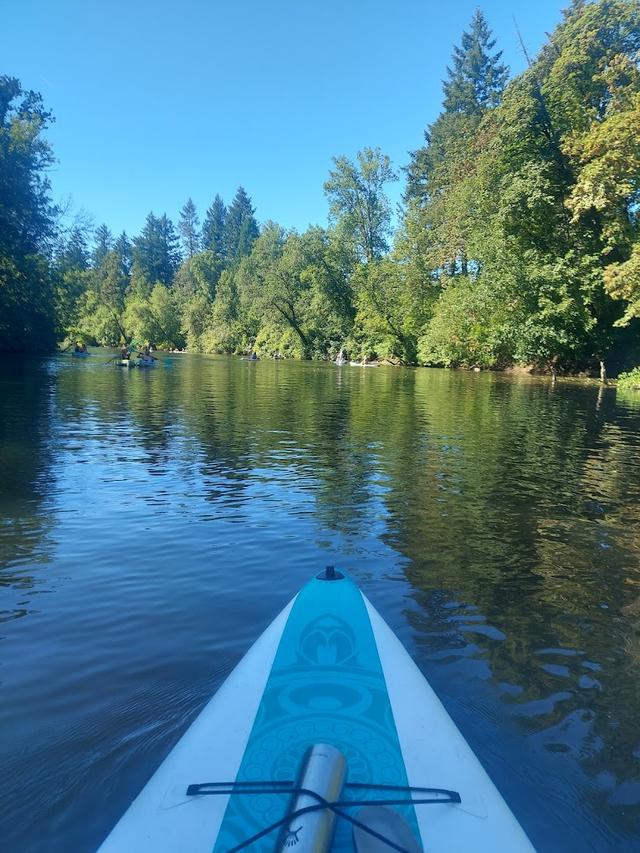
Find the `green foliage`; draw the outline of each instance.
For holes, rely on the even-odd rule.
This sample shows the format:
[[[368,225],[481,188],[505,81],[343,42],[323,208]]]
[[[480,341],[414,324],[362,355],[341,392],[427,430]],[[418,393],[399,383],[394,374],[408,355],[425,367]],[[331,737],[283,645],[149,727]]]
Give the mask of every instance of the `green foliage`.
[[[113,238],[111,233],[106,224],[103,224],[96,229],[94,236],[95,242],[91,257],[92,265],[96,267],[100,266],[106,255],[113,245]]]
[[[129,283],[129,279],[123,272],[120,259],[115,251],[108,251],[101,264],[95,269],[93,278],[96,290],[102,303],[118,314],[123,310],[125,297]]]
[[[355,253],[364,261],[373,261],[382,257],[388,248],[387,239],[391,232],[391,207],[383,189],[387,183],[397,180],[390,159],[377,148],[366,148],[358,152],[356,163],[343,156],[334,158],[334,167],[323,187],[330,204],[330,215],[337,228],[341,238],[351,244]]]
[[[250,345],[240,319],[239,304],[235,275],[226,269],[219,278],[215,300],[212,308],[209,322],[202,336],[202,347],[205,351],[214,352],[236,352],[246,344],[245,349]]]
[[[185,260],[177,272],[173,282],[173,288],[183,300],[197,293],[205,294],[211,301],[215,295],[216,286],[224,267],[222,259],[212,251],[206,250],[196,254]]]
[[[66,330],[73,336],[82,338],[100,345],[114,345],[123,341],[127,340],[118,315],[114,310],[102,302],[96,291],[89,288],[77,301],[76,313],[77,321]]]
[[[211,311],[211,302],[203,292],[196,292],[182,305],[181,316],[181,333],[185,340],[187,348],[194,352],[201,352],[206,350],[205,338]]]
[[[616,321],[615,325],[626,326],[635,317],[640,317],[640,244],[637,240],[630,250],[630,254],[627,260],[623,262],[610,264],[604,271],[604,277],[606,290],[614,299],[623,300],[627,303],[625,313]]]
[[[488,98],[481,110],[461,97],[428,129],[426,146],[413,155],[409,171],[405,238],[410,250],[409,264],[437,278],[443,288],[421,345],[422,357],[444,363],[496,365],[508,360],[576,369],[600,358],[620,339],[613,327],[626,324],[636,314],[639,301],[637,247],[638,161],[638,76],[636,60],[640,42],[639,6],[635,0],[606,0],[587,4],[574,4],[534,64],[507,87],[500,100]],[[469,283],[451,290],[450,279],[469,274]],[[474,317],[455,319],[458,308]],[[490,281],[491,300],[484,299]]]
[[[324,187],[330,206],[329,228],[311,227],[299,234],[268,221],[260,233],[250,197],[240,186],[228,210],[218,194],[207,211],[201,233],[196,208],[190,198],[182,209],[177,233],[168,217],[150,215],[132,245],[124,232],[115,241],[105,224],[91,235],[81,216],[62,234],[56,232],[45,173],[53,158],[41,135],[50,119],[36,94],[23,92],[13,78],[0,77],[0,349],[50,345],[55,324],[59,335],[80,335],[101,344],[134,340],[200,351],[244,352],[256,348],[265,354],[326,359],[345,349],[355,358],[375,357],[410,363],[497,367],[516,362],[568,370],[586,369],[611,356],[612,363],[631,364],[640,311],[640,10],[638,0],[574,1],[538,56],[505,87],[507,72],[483,14],[477,11],[454,54],[444,86],[443,112],[425,131],[424,144],[410,155],[402,221],[389,253],[392,213],[386,189],[397,178],[389,158],[376,148],[363,148],[354,160],[337,156]]]
[[[446,366],[487,367],[501,366],[508,363],[512,352],[509,341],[505,339],[506,327],[504,312],[504,302],[499,293],[491,286],[486,277],[478,281],[462,275],[444,290],[436,305],[432,316],[427,323],[419,340],[418,357],[420,363]]]
[[[447,68],[448,78],[443,84],[444,94],[444,110],[451,113],[480,114],[498,104],[508,76],[508,68],[500,63],[502,52],[491,53],[497,41],[491,38],[491,31],[482,12],[478,8],[474,15],[469,32],[463,33],[461,47],[454,47],[453,69]]]
[[[349,347],[351,354],[357,358],[378,356],[389,360],[416,363],[418,335],[425,319],[424,306],[424,295],[421,288],[413,287],[404,266],[389,258],[358,266],[354,276],[357,311]]]
[[[199,227],[199,221],[195,205],[190,197],[180,211],[180,219],[178,227],[185,256],[190,259],[199,249],[201,244],[201,237]]]
[[[174,296],[164,284],[157,283],[153,288],[148,299],[143,299],[133,294],[127,301],[124,312],[124,323],[128,340],[132,339],[138,342],[146,342],[153,343],[162,348],[170,348],[181,347],[183,343],[179,315],[176,308]]]
[[[221,257],[224,257],[225,251],[225,229],[227,210],[221,197],[216,195],[210,207],[208,208],[202,230],[202,244],[204,249],[212,251]]]
[[[224,218],[224,252],[227,262],[231,263],[240,258],[247,256],[250,252],[253,244],[258,237],[259,231],[251,201],[244,188],[240,186]]]
[[[53,343],[55,331],[55,311],[53,279],[48,264],[48,257],[54,232],[54,209],[50,202],[49,183],[44,173],[53,163],[52,151],[42,135],[51,120],[51,115],[44,109],[40,95],[22,89],[17,79],[0,75],[0,350],[48,349]]]
[[[630,372],[619,374],[617,382],[617,388],[624,390],[629,390],[640,391],[640,367],[636,367]]]
[[[118,257],[121,271],[124,276],[128,276],[131,274],[132,260],[132,246],[130,241],[125,232],[123,231],[115,241],[113,246],[113,250]]]
[[[83,304],[83,297],[91,283],[91,272],[71,268],[66,270],[59,270],[55,280],[55,296],[56,318],[59,327],[58,331],[59,337],[64,338],[69,334],[93,339],[93,335],[81,333],[80,316]]]
[[[168,287],[171,283],[180,263],[180,254],[178,246],[178,238],[172,223],[165,214],[158,218],[153,213],[149,213],[141,235],[134,239],[133,259],[140,282],[144,281],[148,286],[158,281]]]

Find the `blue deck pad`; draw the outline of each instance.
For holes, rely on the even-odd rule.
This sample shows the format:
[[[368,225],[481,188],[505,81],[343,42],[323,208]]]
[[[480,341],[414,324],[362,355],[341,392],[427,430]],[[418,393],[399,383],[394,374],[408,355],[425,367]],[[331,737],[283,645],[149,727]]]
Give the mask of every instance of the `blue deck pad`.
[[[347,781],[407,785],[407,778],[384,677],[369,617],[360,590],[348,578],[334,581],[314,579],[299,592],[285,627],[237,776],[238,781],[295,779],[306,749],[315,742],[330,743],[342,751],[347,760]],[[289,796],[268,794],[256,796],[231,796],[215,847],[215,853],[224,853],[283,816],[289,804]],[[333,851],[353,851],[351,824],[338,819]],[[255,853],[273,853],[278,834],[274,832],[250,848]],[[419,838],[414,808],[398,806]],[[384,794],[357,792],[357,799],[380,799]]]

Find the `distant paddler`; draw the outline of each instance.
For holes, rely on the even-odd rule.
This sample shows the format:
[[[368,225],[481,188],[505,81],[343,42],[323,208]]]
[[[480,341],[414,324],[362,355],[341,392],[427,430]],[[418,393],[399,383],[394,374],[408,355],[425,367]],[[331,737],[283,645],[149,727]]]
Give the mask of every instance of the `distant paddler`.
[[[159,360],[154,356],[152,355],[150,345],[148,344],[144,346],[144,347],[142,352],[138,352],[139,357],[141,366],[155,366],[155,362]]]

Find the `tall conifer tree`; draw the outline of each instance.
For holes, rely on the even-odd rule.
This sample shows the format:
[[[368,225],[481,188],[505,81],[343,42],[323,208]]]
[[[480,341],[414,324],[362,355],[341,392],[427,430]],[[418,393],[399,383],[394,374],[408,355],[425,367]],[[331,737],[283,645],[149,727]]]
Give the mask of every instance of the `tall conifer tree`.
[[[448,79],[443,83],[445,111],[472,114],[480,114],[487,109],[496,106],[499,102],[508,77],[508,69],[501,61],[502,51],[493,52],[496,42],[482,12],[478,9],[472,18],[470,30],[463,33],[461,45],[454,47],[453,68],[448,68]]]
[[[106,224],[101,224],[96,230],[94,236],[94,246],[92,254],[92,263],[95,268],[99,267],[109,250],[111,249],[113,242],[112,234]]]
[[[124,230],[115,241],[113,245],[113,250],[116,254],[119,260],[121,272],[124,276],[129,276],[131,272],[132,260],[132,244]]]
[[[199,220],[194,202],[189,198],[183,207],[180,212],[180,221],[178,227],[180,234],[185,255],[190,258],[199,250],[200,244],[200,239]]]
[[[225,227],[227,212],[226,207],[221,197],[217,194],[207,211],[202,230],[202,242],[203,248],[208,249],[224,257],[225,245]]]
[[[148,216],[142,234],[134,239],[133,257],[137,268],[149,284],[160,282],[166,285],[171,284],[180,262],[179,242],[173,223],[165,214],[158,218],[151,212]]]
[[[259,234],[259,230],[250,198],[242,186],[240,186],[227,213],[224,236],[225,258],[230,262],[238,258],[249,254],[252,246]]]
[[[86,232],[82,225],[77,224],[72,227],[63,243],[59,256],[59,263],[62,269],[67,269],[86,270],[89,266],[90,254],[87,242],[87,237]]]

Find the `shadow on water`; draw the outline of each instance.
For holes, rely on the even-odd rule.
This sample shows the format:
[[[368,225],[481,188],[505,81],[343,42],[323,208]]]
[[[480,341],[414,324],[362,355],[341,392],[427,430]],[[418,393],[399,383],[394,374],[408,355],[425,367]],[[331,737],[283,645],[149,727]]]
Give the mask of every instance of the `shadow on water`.
[[[352,572],[410,649],[540,850],[633,850],[640,840],[640,570],[640,408],[611,389],[454,371],[340,368],[310,363],[244,362],[229,358],[179,356],[153,371],[122,371],[103,366],[101,354],[81,363],[63,356],[43,362],[0,362],[1,577],[10,616],[0,640],[4,782],[0,783],[0,830],[9,851],[92,850],[260,630],[318,566],[336,561]]]
[[[46,591],[41,582],[28,568],[35,562],[44,567],[50,560],[51,548],[49,537],[52,526],[45,507],[52,488],[53,472],[48,437],[51,426],[51,406],[55,388],[55,369],[51,364],[40,359],[5,357],[0,362],[0,587],[3,591],[0,606],[0,622],[24,616],[35,604],[37,594]]]

